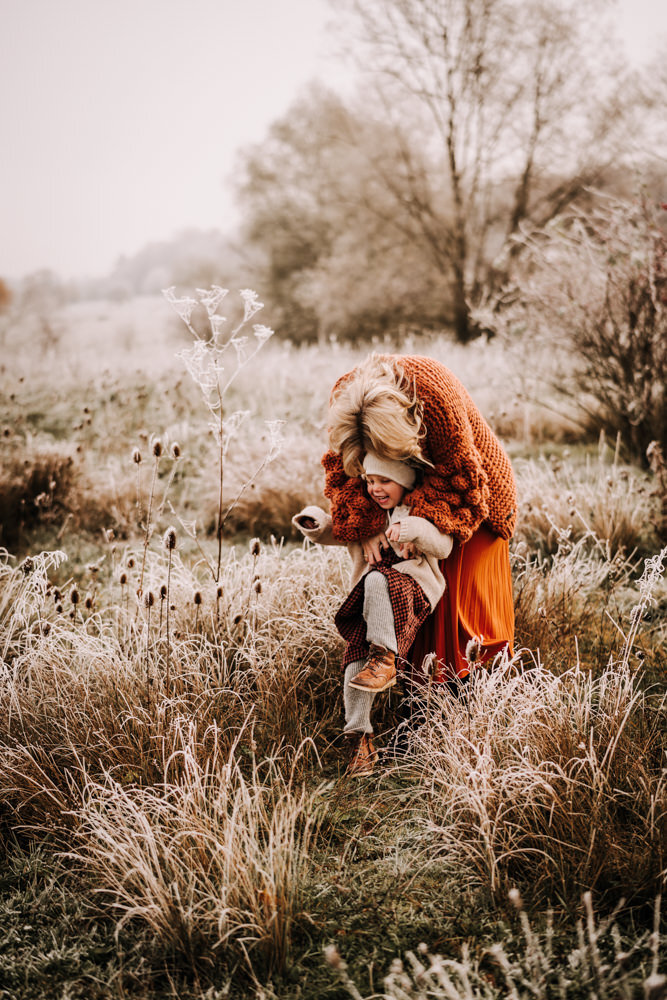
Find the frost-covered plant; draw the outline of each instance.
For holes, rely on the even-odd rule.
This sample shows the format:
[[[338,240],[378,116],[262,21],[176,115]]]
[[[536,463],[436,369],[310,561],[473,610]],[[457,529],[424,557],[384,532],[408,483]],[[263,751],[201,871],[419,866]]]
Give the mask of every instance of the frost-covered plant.
[[[241,370],[250,364],[263,345],[273,334],[273,329],[261,324],[252,324],[252,337],[244,332],[251,319],[263,306],[253,289],[242,289],[239,293],[243,306],[243,316],[235,326],[218,311],[229,292],[228,289],[213,284],[210,289],[196,289],[198,298],[176,296],[174,287],[164,290],[163,294],[186,325],[194,340],[191,347],[178,353],[188,372],[198,386],[210,416],[209,427],[215,438],[218,458],[218,506],[216,526],[217,558],[214,566],[202,552],[215,581],[219,580],[221,571],[223,530],[226,521],[242,495],[266,465],[277,457],[282,445],[282,420],[266,421],[269,437],[268,450],[260,463],[245,481],[230,505],[225,510],[223,499],[224,465],[230,445],[250,411],[237,410],[226,416],[224,410],[224,397]],[[210,338],[203,339],[193,324],[193,315],[200,306],[205,310],[210,330]],[[196,540],[196,523],[182,521],[183,528]]]
[[[563,955],[558,954],[553,914],[549,913],[544,931],[535,927],[524,908],[518,891],[514,889],[509,892],[510,901],[517,910],[521,929],[521,939],[518,953],[504,941],[497,941],[488,946],[481,962],[465,944],[460,958],[454,959],[430,953],[425,944],[420,944],[414,952],[407,952],[404,960],[395,957],[384,981],[384,993],[373,993],[374,1000],[495,1000],[509,997],[515,1000],[627,1000],[638,996],[641,988],[647,1000],[663,1000],[667,991],[667,977],[659,972],[660,936],[660,896],[655,900],[653,932],[643,931],[631,942],[625,941],[616,921],[616,911],[605,919],[596,918],[590,892],[583,894],[584,915],[576,923],[576,945]],[[336,947],[330,944],[325,950],[325,958],[353,1000],[364,1000]]]
[[[618,432],[631,456],[648,466],[646,450],[654,440],[667,451],[667,238],[661,226],[660,211],[646,196],[630,202],[598,197],[588,211],[571,212],[557,217],[544,229],[517,237],[521,250],[512,277],[512,288],[504,291],[502,301],[476,318],[496,333],[506,335],[510,343],[521,338],[521,369],[525,370],[525,352],[540,343],[548,345],[552,359],[550,379],[553,387],[575,403],[591,424],[605,430],[613,439]]]

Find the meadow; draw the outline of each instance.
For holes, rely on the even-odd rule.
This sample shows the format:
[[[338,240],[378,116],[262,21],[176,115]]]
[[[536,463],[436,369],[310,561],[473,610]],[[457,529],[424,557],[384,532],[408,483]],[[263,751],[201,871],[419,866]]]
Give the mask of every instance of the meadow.
[[[189,354],[191,333],[162,299],[145,299],[133,304],[89,303],[63,309],[56,343],[5,336],[0,376],[3,459],[0,475],[0,845],[0,998],[226,998],[579,998],[667,997],[667,972],[660,898],[667,869],[667,789],[664,664],[667,641],[664,500],[657,477],[628,460],[623,443],[592,430],[574,404],[548,391],[549,351],[500,338],[459,346],[443,335],[358,346],[335,342],[299,346],[261,334],[232,348],[222,427],[215,404],[217,369]],[[334,380],[371,349],[428,354],[448,365],[462,380],[509,450],[521,496],[518,528],[511,545],[517,624],[515,656],[475,675],[471,688],[453,694],[425,681],[427,712],[404,757],[387,756],[373,779],[346,780],[335,739],[341,724],[340,640],[332,616],[347,589],[347,553],[300,542],[290,521],[305,503],[323,503],[320,458],[326,442],[326,401]],[[385,696],[376,713],[380,743],[386,743],[405,707],[400,693]]]

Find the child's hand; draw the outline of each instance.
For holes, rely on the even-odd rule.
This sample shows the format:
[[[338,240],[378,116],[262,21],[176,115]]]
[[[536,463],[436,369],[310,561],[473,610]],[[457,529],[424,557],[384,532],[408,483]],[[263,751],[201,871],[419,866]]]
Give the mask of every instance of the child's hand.
[[[388,540],[398,542],[400,535],[400,522],[393,522],[389,527],[386,532],[386,537]]]

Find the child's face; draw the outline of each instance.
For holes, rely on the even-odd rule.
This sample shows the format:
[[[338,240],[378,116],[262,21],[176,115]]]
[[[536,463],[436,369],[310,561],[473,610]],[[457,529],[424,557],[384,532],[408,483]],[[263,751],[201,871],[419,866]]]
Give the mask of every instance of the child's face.
[[[406,492],[405,488],[400,484],[390,479],[376,475],[366,475],[366,483],[369,495],[378,505],[384,509],[392,509],[400,504]]]

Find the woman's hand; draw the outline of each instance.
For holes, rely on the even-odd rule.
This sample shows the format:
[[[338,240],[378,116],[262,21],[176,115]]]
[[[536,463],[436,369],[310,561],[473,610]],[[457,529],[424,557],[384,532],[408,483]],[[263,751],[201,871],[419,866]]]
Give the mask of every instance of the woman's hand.
[[[377,534],[361,541],[364,558],[369,565],[373,565],[381,562],[383,557],[381,549],[390,547],[385,532],[381,532]]]

